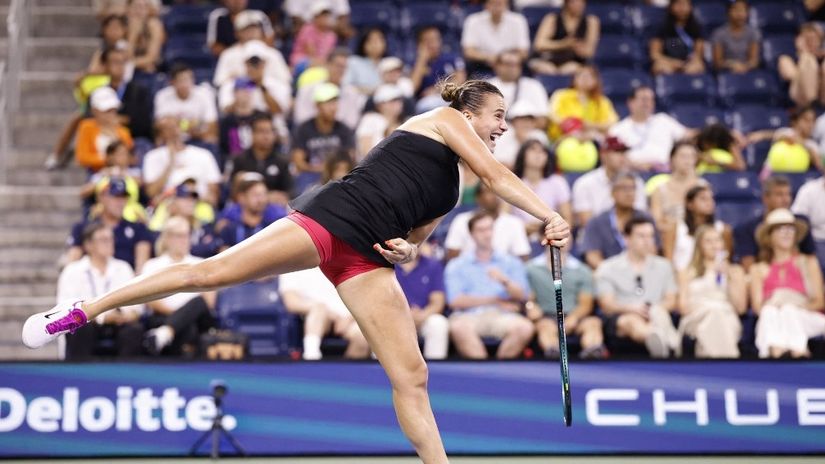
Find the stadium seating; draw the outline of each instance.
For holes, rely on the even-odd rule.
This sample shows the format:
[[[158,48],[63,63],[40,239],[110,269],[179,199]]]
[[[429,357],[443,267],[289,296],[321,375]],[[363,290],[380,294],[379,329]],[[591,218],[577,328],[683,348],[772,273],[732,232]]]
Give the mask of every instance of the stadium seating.
[[[610,98],[614,105],[625,102],[635,88],[642,86],[648,86],[652,87],[652,80],[648,73],[626,69],[604,69],[601,73],[603,88],[603,93]]]
[[[644,50],[636,37],[630,36],[617,36],[603,35],[600,40],[593,59],[596,65],[601,69],[615,68],[624,69],[640,69],[645,59]]]
[[[745,160],[748,170],[755,172],[759,172],[762,168],[767,157],[771,145],[771,141],[768,140],[748,145],[743,152],[743,156]]]
[[[632,33],[632,23],[627,20],[628,16],[628,9],[621,3],[612,3],[606,2],[590,2],[587,7],[587,14],[592,14],[599,18],[601,27],[601,34],[618,34],[620,35]]]
[[[727,19],[727,8],[724,2],[709,2],[707,3],[699,3],[694,5],[694,14],[699,23],[701,24],[707,39],[709,39],[714,30],[726,23]]]
[[[794,43],[795,35],[791,34],[777,35],[764,37],[762,44],[762,54],[763,64],[769,68],[776,68],[778,59],[782,55],[796,56],[796,48]]]
[[[783,33],[788,34],[795,34],[798,30],[804,19],[804,13],[801,9],[798,3],[784,1],[786,2],[766,2],[753,5],[751,14],[753,23],[763,34]]]
[[[727,106],[732,108],[738,105],[753,103],[777,105],[779,101],[779,87],[773,74],[766,71],[758,70],[743,74],[726,73],[718,75],[718,91],[722,102]]]
[[[752,201],[740,202],[732,201],[730,202],[725,201],[716,203],[716,212],[715,217],[720,220],[734,227],[739,224],[747,221],[762,214],[763,208],[761,201]]]
[[[548,94],[550,95],[557,89],[570,87],[572,80],[572,76],[556,75],[539,75],[535,78],[541,82]]]
[[[635,9],[632,17],[636,33],[646,39],[648,39],[656,33],[663,23],[665,16],[665,9],[646,5],[640,5]]]
[[[360,2],[351,4],[350,20],[351,24],[357,29],[363,29],[373,27],[380,28],[386,32],[391,32],[400,28],[400,15],[398,10],[391,2],[373,1],[371,2]]]
[[[534,39],[537,31],[544,17],[549,13],[558,12],[558,8],[538,7],[526,7],[521,10],[521,14],[524,15],[528,23],[531,39]]]
[[[712,106],[715,99],[714,82],[712,76],[708,74],[700,75],[696,75],[675,74],[673,75],[660,75],[655,78],[656,89],[656,93],[660,101],[667,106],[669,106],[679,103],[688,103]]]
[[[743,105],[735,109],[732,114],[732,123],[733,127],[743,133],[749,133],[757,130],[766,129],[777,129],[788,126],[789,122],[787,112],[781,109],[760,105]]]
[[[709,182],[714,193],[714,197],[717,202],[728,201],[737,201],[744,202],[759,199],[759,193],[760,183],[758,177],[755,173],[746,171],[741,172],[729,171],[730,172],[712,173],[703,174],[703,178]]]
[[[202,34],[206,34],[209,14],[216,7],[213,5],[173,5],[163,19],[167,35],[170,39],[181,35]]]
[[[719,109],[705,106],[700,104],[683,104],[671,106],[669,113],[684,126],[691,128],[701,128],[707,125],[715,123],[726,123],[728,119],[723,111]]]

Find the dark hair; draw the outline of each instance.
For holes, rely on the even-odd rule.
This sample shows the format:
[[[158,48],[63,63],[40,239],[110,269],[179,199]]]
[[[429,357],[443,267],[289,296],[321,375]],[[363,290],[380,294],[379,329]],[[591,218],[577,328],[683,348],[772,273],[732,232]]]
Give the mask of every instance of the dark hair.
[[[691,3],[691,12],[687,19],[684,29],[688,35],[694,38],[701,37],[702,33],[702,28],[699,22],[696,20],[692,5]],[[677,20],[672,11],[673,6],[678,0],[670,0],[666,11],[666,15],[664,23],[664,31],[675,31]]]
[[[80,243],[86,243],[92,240],[95,234],[99,231],[108,227],[99,221],[92,221],[85,226],[82,230],[81,236],[82,242]]]
[[[588,97],[592,99],[596,99],[603,95],[603,83],[598,69],[594,65],[586,64],[581,67],[572,75],[569,88],[575,89],[575,81],[577,76],[583,72],[588,71],[592,72],[594,77],[595,83],[593,89],[589,92]]]
[[[387,55],[387,40],[385,32],[381,28],[375,27],[370,27],[363,32],[359,39],[355,49],[355,54],[364,57],[366,56],[365,47],[367,42],[369,38],[372,33],[380,33],[384,39],[385,43],[385,48],[382,57]]]
[[[696,143],[700,150],[705,150],[715,148],[720,148],[729,152],[734,142],[734,138],[729,129],[723,124],[718,122],[704,126],[697,136]]]
[[[497,64],[501,63],[502,60],[505,55],[513,55],[518,58],[519,62],[523,62],[523,60],[519,50],[514,48],[510,48],[497,53],[495,63]]]
[[[442,99],[450,103],[450,107],[455,109],[461,111],[466,109],[475,114],[479,113],[484,103],[487,94],[491,94],[503,97],[502,93],[495,85],[483,80],[468,80],[459,85],[448,81],[449,77],[441,81],[440,86]]]
[[[119,148],[124,147],[126,146],[123,141],[122,141],[118,139],[112,142],[106,147],[105,152],[106,157],[108,157],[114,154]]]
[[[237,198],[237,196],[246,193],[254,187],[259,184],[266,186],[264,177],[256,172],[246,172],[241,174],[243,175],[236,176],[233,187],[233,197]],[[255,174],[259,174],[256,177]]]
[[[266,112],[256,111],[252,116],[249,123],[249,126],[253,131],[256,123],[263,122],[267,122],[270,127],[274,126],[272,118],[272,115]]]
[[[481,220],[488,217],[495,219],[492,213],[485,211],[476,211],[471,217],[468,222],[468,230],[472,233],[473,230],[476,223]]]
[[[333,172],[338,164],[343,163],[347,163],[350,171],[354,168],[355,164],[348,150],[339,150],[334,155],[329,157],[324,161],[321,179],[321,185],[325,184],[331,181]]]
[[[810,104],[806,104],[808,105],[803,105],[792,109],[789,115],[789,122],[792,124],[796,122],[805,114],[809,112],[815,112],[814,107]]]
[[[685,213],[684,220],[687,227],[689,235],[693,236],[696,230],[700,225],[709,224],[713,224],[715,220],[714,214],[711,214],[704,222],[700,224],[695,216],[688,207],[688,204],[692,202],[699,194],[705,191],[712,193],[712,191],[708,185],[697,185],[688,190],[685,197]]]
[[[126,28],[128,23],[127,24],[127,19],[125,16],[121,15],[110,14],[110,15],[105,16],[101,22],[101,35],[103,34],[103,30],[112,22],[119,22],[122,27]]]
[[[762,194],[766,195],[772,190],[777,187],[790,187],[791,185],[789,178],[783,175],[773,174],[765,179],[762,183]]]
[[[750,7],[749,3],[745,0],[728,0],[727,10],[728,14],[733,8],[736,4],[740,3],[745,5],[745,7],[749,9]]]
[[[351,54],[348,48],[344,47],[336,47],[330,54],[327,60],[327,63],[331,63],[335,58],[340,57],[348,58]]]
[[[126,53],[126,50],[118,47],[106,47],[102,52],[100,58],[101,63],[104,64],[108,63],[109,58],[112,53]]]
[[[696,146],[693,142],[686,140],[680,140],[675,143],[672,148],[670,152],[670,159],[672,160],[675,156],[678,151],[683,147],[687,146],[691,147],[696,148]],[[698,164],[698,159],[697,162]]]
[[[416,43],[420,43],[422,37],[427,31],[431,30],[435,30],[439,32],[440,35],[441,31],[437,26],[429,24],[419,27],[416,31]]]
[[[535,146],[539,146],[547,155],[547,162],[546,162],[542,173],[542,177],[546,178],[552,175],[556,169],[556,160],[554,155],[541,141],[534,139],[529,139],[522,144],[517,153],[513,168],[513,172],[520,178],[524,176],[526,154],[528,150]]]
[[[169,73],[170,79],[173,80],[180,74],[187,71],[192,72],[192,68],[187,64],[183,62],[175,62],[170,68]]]
[[[632,233],[634,228],[641,225],[647,224],[651,224],[655,227],[653,220],[649,217],[642,215],[638,214],[634,214],[627,222],[624,226],[623,230],[624,236],[630,236]]]
[[[633,184],[634,188],[637,187],[636,179],[637,179],[634,173],[628,170],[623,170],[616,173],[610,180],[611,190],[617,185],[619,181],[624,180],[630,180]]]
[[[640,91],[645,90],[649,90],[654,93],[654,97],[655,95],[655,91],[651,86],[645,85],[639,85],[634,87],[633,87],[628,97],[628,101],[629,100],[635,99]]]

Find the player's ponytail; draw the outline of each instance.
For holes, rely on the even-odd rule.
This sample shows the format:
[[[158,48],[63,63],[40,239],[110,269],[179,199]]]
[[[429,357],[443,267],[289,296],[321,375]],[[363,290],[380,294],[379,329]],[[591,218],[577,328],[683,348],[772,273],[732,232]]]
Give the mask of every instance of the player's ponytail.
[[[477,114],[481,109],[488,94],[502,96],[500,90],[492,84],[483,80],[468,80],[461,84],[456,84],[445,79],[439,84],[441,91],[441,98],[450,103],[449,106],[460,111],[467,110]]]

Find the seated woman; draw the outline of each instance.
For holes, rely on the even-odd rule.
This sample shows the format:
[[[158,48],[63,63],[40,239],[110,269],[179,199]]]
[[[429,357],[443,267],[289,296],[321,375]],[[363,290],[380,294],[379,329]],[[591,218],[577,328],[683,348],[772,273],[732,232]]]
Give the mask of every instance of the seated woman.
[[[96,50],[93,54],[86,71],[86,75],[98,75],[105,74],[105,70],[102,63],[101,58],[103,51],[112,48],[117,48],[129,50],[129,45],[127,39],[128,25],[126,16],[109,15],[102,19],[100,32],[101,40],[100,48]],[[128,70],[127,75],[131,77],[133,70]],[[129,62],[133,67],[133,62]]]
[[[529,61],[528,66],[535,74],[572,74],[593,57],[600,38],[600,23],[598,17],[585,14],[586,6],[586,0],[564,0],[562,8],[558,13],[549,13],[543,19],[536,34],[533,46],[536,56]]]
[[[94,91],[89,99],[92,117],[81,120],[78,129],[75,152],[75,156],[79,165],[95,173],[106,165],[106,150],[114,141],[121,141],[127,148],[132,149],[133,142],[128,128],[120,124],[117,112],[121,105],[115,90],[108,86],[103,86]]]
[[[343,78],[344,85],[351,85],[355,87],[365,95],[371,95],[381,83],[381,77],[378,66],[387,53],[387,43],[385,35],[382,29],[373,27],[366,30],[361,36],[354,54],[348,58],[347,69]]]
[[[709,186],[704,184],[695,186],[688,191],[685,197],[685,206],[684,219],[677,224],[675,229],[663,232],[663,248],[664,256],[672,261],[676,270],[680,271],[687,268],[695,247],[695,235],[699,226],[706,225],[710,226],[717,230],[722,236],[728,255],[732,255],[733,247],[732,230],[730,226],[720,220],[715,219],[715,203],[712,192]]]
[[[807,232],[807,223],[796,218],[788,209],[781,208],[771,211],[757,230],[756,235],[759,246],[760,260],[751,269],[750,293],[752,306],[759,317],[756,327],[756,346],[761,358],[800,357],[809,357],[808,338],[825,335],[825,316],[822,312],[825,305],[822,273],[814,256],[798,254],[798,244]]]
[[[529,140],[521,146],[516,158],[513,170],[516,175],[548,205],[561,214],[567,221],[572,222],[571,195],[570,187],[564,177],[556,173],[555,158],[541,142],[536,140]],[[523,211],[517,209],[512,212],[524,221],[527,234],[533,236],[543,227],[542,223]]]
[[[806,173],[812,166],[823,173],[823,161],[816,142],[812,139],[816,116],[815,110],[811,106],[807,106],[793,110],[790,119],[790,127],[781,129],[773,132],[772,137],[773,142],[767,156],[765,166],[770,172],[793,173]]]
[[[558,140],[562,132],[561,125],[565,120],[572,118],[580,119],[584,125],[585,130],[591,139],[601,139],[609,128],[618,121],[618,116],[611,101],[602,93],[602,83],[598,72],[593,66],[584,65],[574,75],[570,88],[556,90],[551,96],[549,102],[550,111],[548,116],[551,122],[548,133],[551,140]]]
[[[166,38],[166,34],[163,24],[158,16],[158,10],[150,0],[130,0],[127,12],[128,30],[128,42],[133,56],[135,68],[146,73],[155,73],[162,60],[161,51]]]
[[[375,92],[373,99],[376,109],[363,115],[356,130],[356,161],[361,161],[371,149],[404,122],[404,99],[402,90],[397,86],[389,84],[382,84]]]
[[[725,247],[723,236],[714,226],[702,225],[696,231],[696,243],[689,266],[679,273],[679,306],[681,317],[678,329],[680,335],[690,337],[696,340],[695,355],[700,358],[739,358],[738,344],[742,330],[739,317],[747,310],[746,276],[742,267],[731,263]]]
[[[698,152],[694,144],[686,141],[676,143],[671,151],[670,158],[671,172],[668,179],[656,188],[650,197],[650,211],[656,224],[660,231],[671,230],[684,219],[685,207],[685,198],[688,191],[697,185],[704,182],[702,178],[697,175],[696,168],[698,161]]]
[[[80,189],[80,195],[85,204],[90,206],[94,203],[94,199],[109,183],[111,178],[115,177],[124,179],[129,198],[123,212],[123,218],[132,222],[147,222],[147,216],[143,206],[140,202],[141,192],[143,183],[141,169],[135,166],[132,152],[124,142],[117,140],[106,146],[105,167],[93,174]]]
[[[728,2],[728,22],[714,31],[711,40],[713,48],[713,62],[716,72],[724,72],[745,73],[757,68],[760,63],[760,49],[761,35],[758,30],[748,24],[749,6],[746,0],[733,0]]]
[[[148,303],[147,307],[151,311],[150,326],[156,326],[147,332],[147,341],[145,345],[151,353],[156,355],[165,351],[171,354],[196,354],[200,336],[216,326],[213,313],[216,301],[216,291],[195,293],[179,293]],[[142,274],[148,274],[171,265],[181,263],[193,263],[203,260],[190,254],[190,237],[191,233],[190,222],[181,216],[173,216],[167,220],[156,243],[157,257],[147,261],[142,270]]]
[[[780,55],[777,64],[780,77],[790,85],[789,92],[790,99],[798,106],[808,105],[815,102],[825,103],[825,63],[825,35],[820,25],[816,23],[806,23],[801,26],[798,34],[795,39],[796,57],[788,55]]]
[[[700,151],[700,162],[697,168],[698,174],[709,173],[716,173],[730,170],[735,171],[745,170],[746,166],[742,153],[742,144],[731,130],[722,123],[713,123],[702,128],[697,136],[696,144]]]
[[[650,41],[650,57],[652,61],[652,73],[657,74],[672,74],[676,73],[695,74],[705,73],[704,52],[704,40],[701,26],[694,16],[693,13],[691,0],[670,0],[664,24]]]

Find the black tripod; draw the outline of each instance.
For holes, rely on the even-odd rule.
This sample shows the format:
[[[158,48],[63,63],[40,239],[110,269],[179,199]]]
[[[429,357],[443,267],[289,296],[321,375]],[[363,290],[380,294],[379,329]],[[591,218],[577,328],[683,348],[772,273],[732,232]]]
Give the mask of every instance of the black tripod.
[[[216,409],[216,414],[211,429],[203,433],[194,444],[190,450],[189,455],[194,457],[203,443],[211,436],[211,458],[216,459],[220,457],[220,446],[221,436],[224,436],[234,449],[236,454],[242,456],[247,456],[246,452],[240,444],[223,425],[223,420],[222,397],[227,393],[227,386],[221,381],[212,381],[213,397]]]

